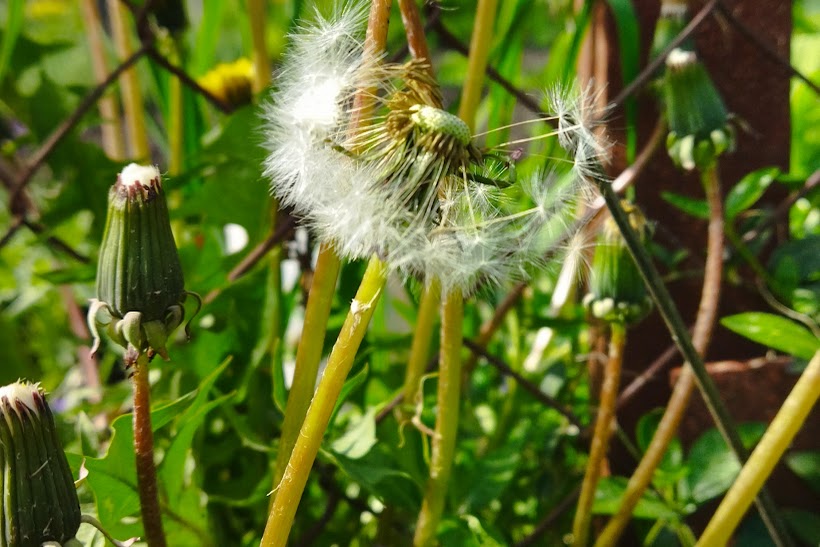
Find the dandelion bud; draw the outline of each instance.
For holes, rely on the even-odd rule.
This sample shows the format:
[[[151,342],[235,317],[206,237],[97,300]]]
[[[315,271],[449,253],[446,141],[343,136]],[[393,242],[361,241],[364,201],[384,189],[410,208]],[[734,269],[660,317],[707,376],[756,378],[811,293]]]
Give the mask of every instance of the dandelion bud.
[[[651,309],[652,302],[631,255],[619,230],[613,219],[608,218],[605,222],[598,240],[593,259],[590,286],[590,291],[585,297],[583,302],[591,316],[604,321],[631,324],[640,321]],[[646,220],[636,206],[624,201],[623,205],[629,216],[631,224],[644,242],[649,234]]]
[[[197,80],[200,85],[224,103],[235,108],[250,104],[252,97],[252,90],[254,75],[254,66],[248,58],[241,58],[231,63],[224,63],[217,66]]]
[[[59,441],[52,414],[38,385],[19,382],[0,387],[0,457],[2,496],[0,503],[0,545],[12,547],[34,547],[50,541],[62,544],[74,538],[80,524],[80,507],[71,471]]]
[[[666,0],[661,3],[659,19],[656,24],[653,40],[650,51],[650,59],[657,57],[681,32],[685,27],[689,21],[688,6],[687,2],[683,0]],[[682,50],[689,51],[695,50],[691,37],[684,40],[679,46]]]
[[[98,346],[97,328],[102,325],[114,341],[124,347],[159,354],[167,359],[165,345],[168,337],[181,323],[184,317],[183,301],[188,293],[184,290],[183,275],[170,225],[169,216],[159,172],[156,167],[130,164],[121,173],[109,193],[108,217],[100,252],[97,276],[97,299],[93,299],[89,314],[89,324],[95,336],[94,351]],[[106,323],[99,323],[97,314],[105,310],[111,319]]]
[[[698,59],[696,52],[677,48],[671,52],[666,61],[667,70],[664,83],[664,96],[670,129],[667,141],[667,148],[671,158],[677,165],[687,170],[708,168],[722,152],[733,148],[734,137],[731,127],[727,125],[728,113],[721,97],[705,69]]]

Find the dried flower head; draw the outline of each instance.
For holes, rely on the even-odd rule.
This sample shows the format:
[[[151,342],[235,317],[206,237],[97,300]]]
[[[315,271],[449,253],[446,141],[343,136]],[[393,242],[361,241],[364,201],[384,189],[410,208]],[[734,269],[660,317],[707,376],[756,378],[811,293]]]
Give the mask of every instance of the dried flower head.
[[[554,239],[562,232],[571,199],[577,196],[581,177],[561,177],[537,174],[518,182],[507,167],[513,162],[504,151],[481,150],[466,123],[443,108],[441,93],[426,64],[417,60],[395,65],[367,55],[361,47],[366,11],[354,5],[327,19],[320,16],[293,36],[291,48],[276,79],[279,86],[267,110],[267,139],[270,152],[265,168],[277,197],[306,218],[322,241],[331,242],[342,256],[355,259],[376,253],[395,269],[425,279],[440,278],[444,290],[470,291],[479,282],[498,280],[521,271],[548,239]],[[557,131],[563,145],[571,143],[575,163],[584,158],[577,172],[591,175],[602,148],[580,115],[570,123],[569,116],[579,113],[562,103],[564,126]]]

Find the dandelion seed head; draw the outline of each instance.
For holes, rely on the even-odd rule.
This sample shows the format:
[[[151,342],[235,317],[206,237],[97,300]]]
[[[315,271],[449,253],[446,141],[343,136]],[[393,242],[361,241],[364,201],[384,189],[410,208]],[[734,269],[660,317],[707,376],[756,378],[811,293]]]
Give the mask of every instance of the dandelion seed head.
[[[574,157],[576,172],[563,177],[539,173],[518,180],[509,155],[486,154],[474,142],[470,129],[463,121],[444,109],[442,95],[426,63],[415,60],[398,65],[365,56],[361,41],[364,8],[351,8],[328,20],[317,14],[315,22],[303,25],[295,36],[277,78],[278,87],[266,112],[269,153],[265,168],[277,198],[301,214],[321,241],[332,244],[341,257],[365,258],[375,253],[401,274],[428,282],[438,278],[444,291],[470,292],[487,285],[524,275],[548,246],[565,238],[576,200],[589,176],[597,175],[597,164],[606,148],[594,134],[583,106],[584,98],[564,91],[555,94],[560,142]]]

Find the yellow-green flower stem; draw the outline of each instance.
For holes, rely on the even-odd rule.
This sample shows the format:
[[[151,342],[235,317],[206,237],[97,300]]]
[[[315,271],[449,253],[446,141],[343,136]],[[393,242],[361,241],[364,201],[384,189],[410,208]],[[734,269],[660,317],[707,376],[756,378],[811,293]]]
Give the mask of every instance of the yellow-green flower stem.
[[[457,288],[443,298],[441,332],[441,340],[435,433],[432,444],[430,473],[417,523],[414,539],[414,546],[426,546],[434,541],[438,524],[442,515],[454,452],[457,434],[460,402],[459,397],[461,377],[461,351],[463,316],[463,296]],[[459,116],[472,132],[475,125],[475,116],[481,94],[497,7],[497,0],[479,0],[477,8],[470,48],[467,73],[462,91]]]
[[[436,532],[444,507],[448,483],[451,473],[458,428],[461,379],[461,359],[463,308],[463,297],[461,292],[457,290],[447,294],[442,308],[441,343],[437,394],[438,408],[434,435],[432,441],[432,451],[429,476],[413,540],[414,547],[424,547],[432,544],[436,536]]]
[[[183,91],[181,79],[174,75],[169,75],[168,128],[169,151],[168,168],[169,175],[174,176],[180,174],[183,168],[183,138],[184,133],[183,116]],[[173,51],[173,56],[171,60],[175,65],[180,66],[180,43],[172,37],[170,44]]]
[[[683,368],[657,429],[643,457],[629,480],[621,503],[617,512],[607,524],[596,542],[596,546],[614,545],[628,523],[637,504],[649,484],[669,445],[676,433],[681,420],[688,406],[695,384],[695,379],[691,366],[687,363]],[[723,206],[717,164],[702,172],[702,180],[710,213],[707,242],[706,260],[701,298],[692,336],[692,344],[701,357],[706,353],[717,318],[723,267],[724,231]]]
[[[312,399],[326,332],[327,324],[341,263],[339,258],[331,245],[324,244],[320,247],[311,286],[306,305],[302,335],[297,348],[295,367],[292,386],[288,396],[274,473],[274,489],[279,485]]]
[[[349,371],[385,284],[388,273],[387,265],[374,256],[370,261],[337,340],[328,359],[327,365],[309,408],[273,502],[260,547],[282,547],[286,545],[298,505],[335,405]]]
[[[436,325],[441,293],[441,289],[439,281],[434,279],[424,287],[420,300],[406,371],[402,392],[404,405],[398,408],[402,419],[409,418],[408,412],[402,409],[412,408],[415,404],[420,390],[421,380],[425,372],[430,353],[433,331]]]
[[[120,78],[122,102],[124,110],[130,157],[145,162],[150,162],[150,154],[149,143],[145,125],[145,114],[143,108],[143,100],[136,68],[132,67],[122,73]],[[121,60],[128,58],[132,53],[131,38],[125,20],[125,5],[119,0],[108,0],[108,7],[112,31],[117,51]]]
[[[584,547],[588,544],[593,502],[601,471],[601,467],[606,455],[612,430],[620,381],[626,335],[625,325],[612,322],[608,357],[604,372],[604,378],[601,388],[599,404],[589,456],[573,524],[573,546]]]
[[[811,360],[734,482],[711,519],[697,545],[701,547],[721,547],[727,544],[733,532],[763,485],[803,424],[820,396],[820,350]]]
[[[162,524],[155,465],[154,462],[153,435],[151,423],[150,406],[149,360],[147,354],[130,348],[126,353],[126,365],[132,369],[132,379],[134,391],[133,427],[137,482],[145,540],[149,547],[164,547],[166,542]]]
[[[103,24],[100,18],[96,0],[82,0],[81,5],[83,12],[83,19],[89,44],[89,50],[95,82],[98,84],[105,81],[109,72],[105,54],[106,50],[103,39]],[[99,99],[97,103],[102,118],[101,129],[101,140],[103,149],[109,158],[116,161],[122,160],[125,156],[125,147],[123,139],[122,128],[115,94],[106,94]]]
[[[476,9],[476,14],[469,52],[468,67],[462,91],[459,113],[459,117],[467,123],[471,130],[474,128],[475,122],[474,118],[479,105],[492,37],[494,23],[497,11],[498,0],[479,0]]]
[[[253,47],[254,80],[253,93],[258,93],[264,90],[270,83],[270,62],[265,39],[265,26],[266,22],[265,5],[265,0],[248,0],[248,11]]]

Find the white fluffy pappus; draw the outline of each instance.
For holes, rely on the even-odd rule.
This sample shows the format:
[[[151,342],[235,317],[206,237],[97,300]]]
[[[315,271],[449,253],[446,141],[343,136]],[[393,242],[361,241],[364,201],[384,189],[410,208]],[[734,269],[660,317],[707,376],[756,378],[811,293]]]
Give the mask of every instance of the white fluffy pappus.
[[[545,250],[565,240],[585,178],[594,174],[599,156],[606,151],[580,117],[581,108],[565,104],[569,94],[554,94],[552,103],[559,108],[559,142],[573,154],[577,172],[564,176],[540,173],[521,178],[523,182],[502,180],[507,173],[494,162],[485,162],[465,123],[442,109],[440,92],[424,64],[414,61],[399,66],[364,56],[362,42],[367,10],[356,6],[342,10],[329,20],[317,14],[315,22],[303,26],[294,37],[275,80],[278,87],[266,112],[266,137],[270,152],[264,168],[276,196],[304,217],[320,241],[333,244],[339,255],[349,259],[364,258],[375,253],[398,272],[427,281],[439,279],[444,291],[470,292],[479,286],[525,275],[527,266],[541,259]],[[359,110],[354,94],[364,89],[376,105]]]

